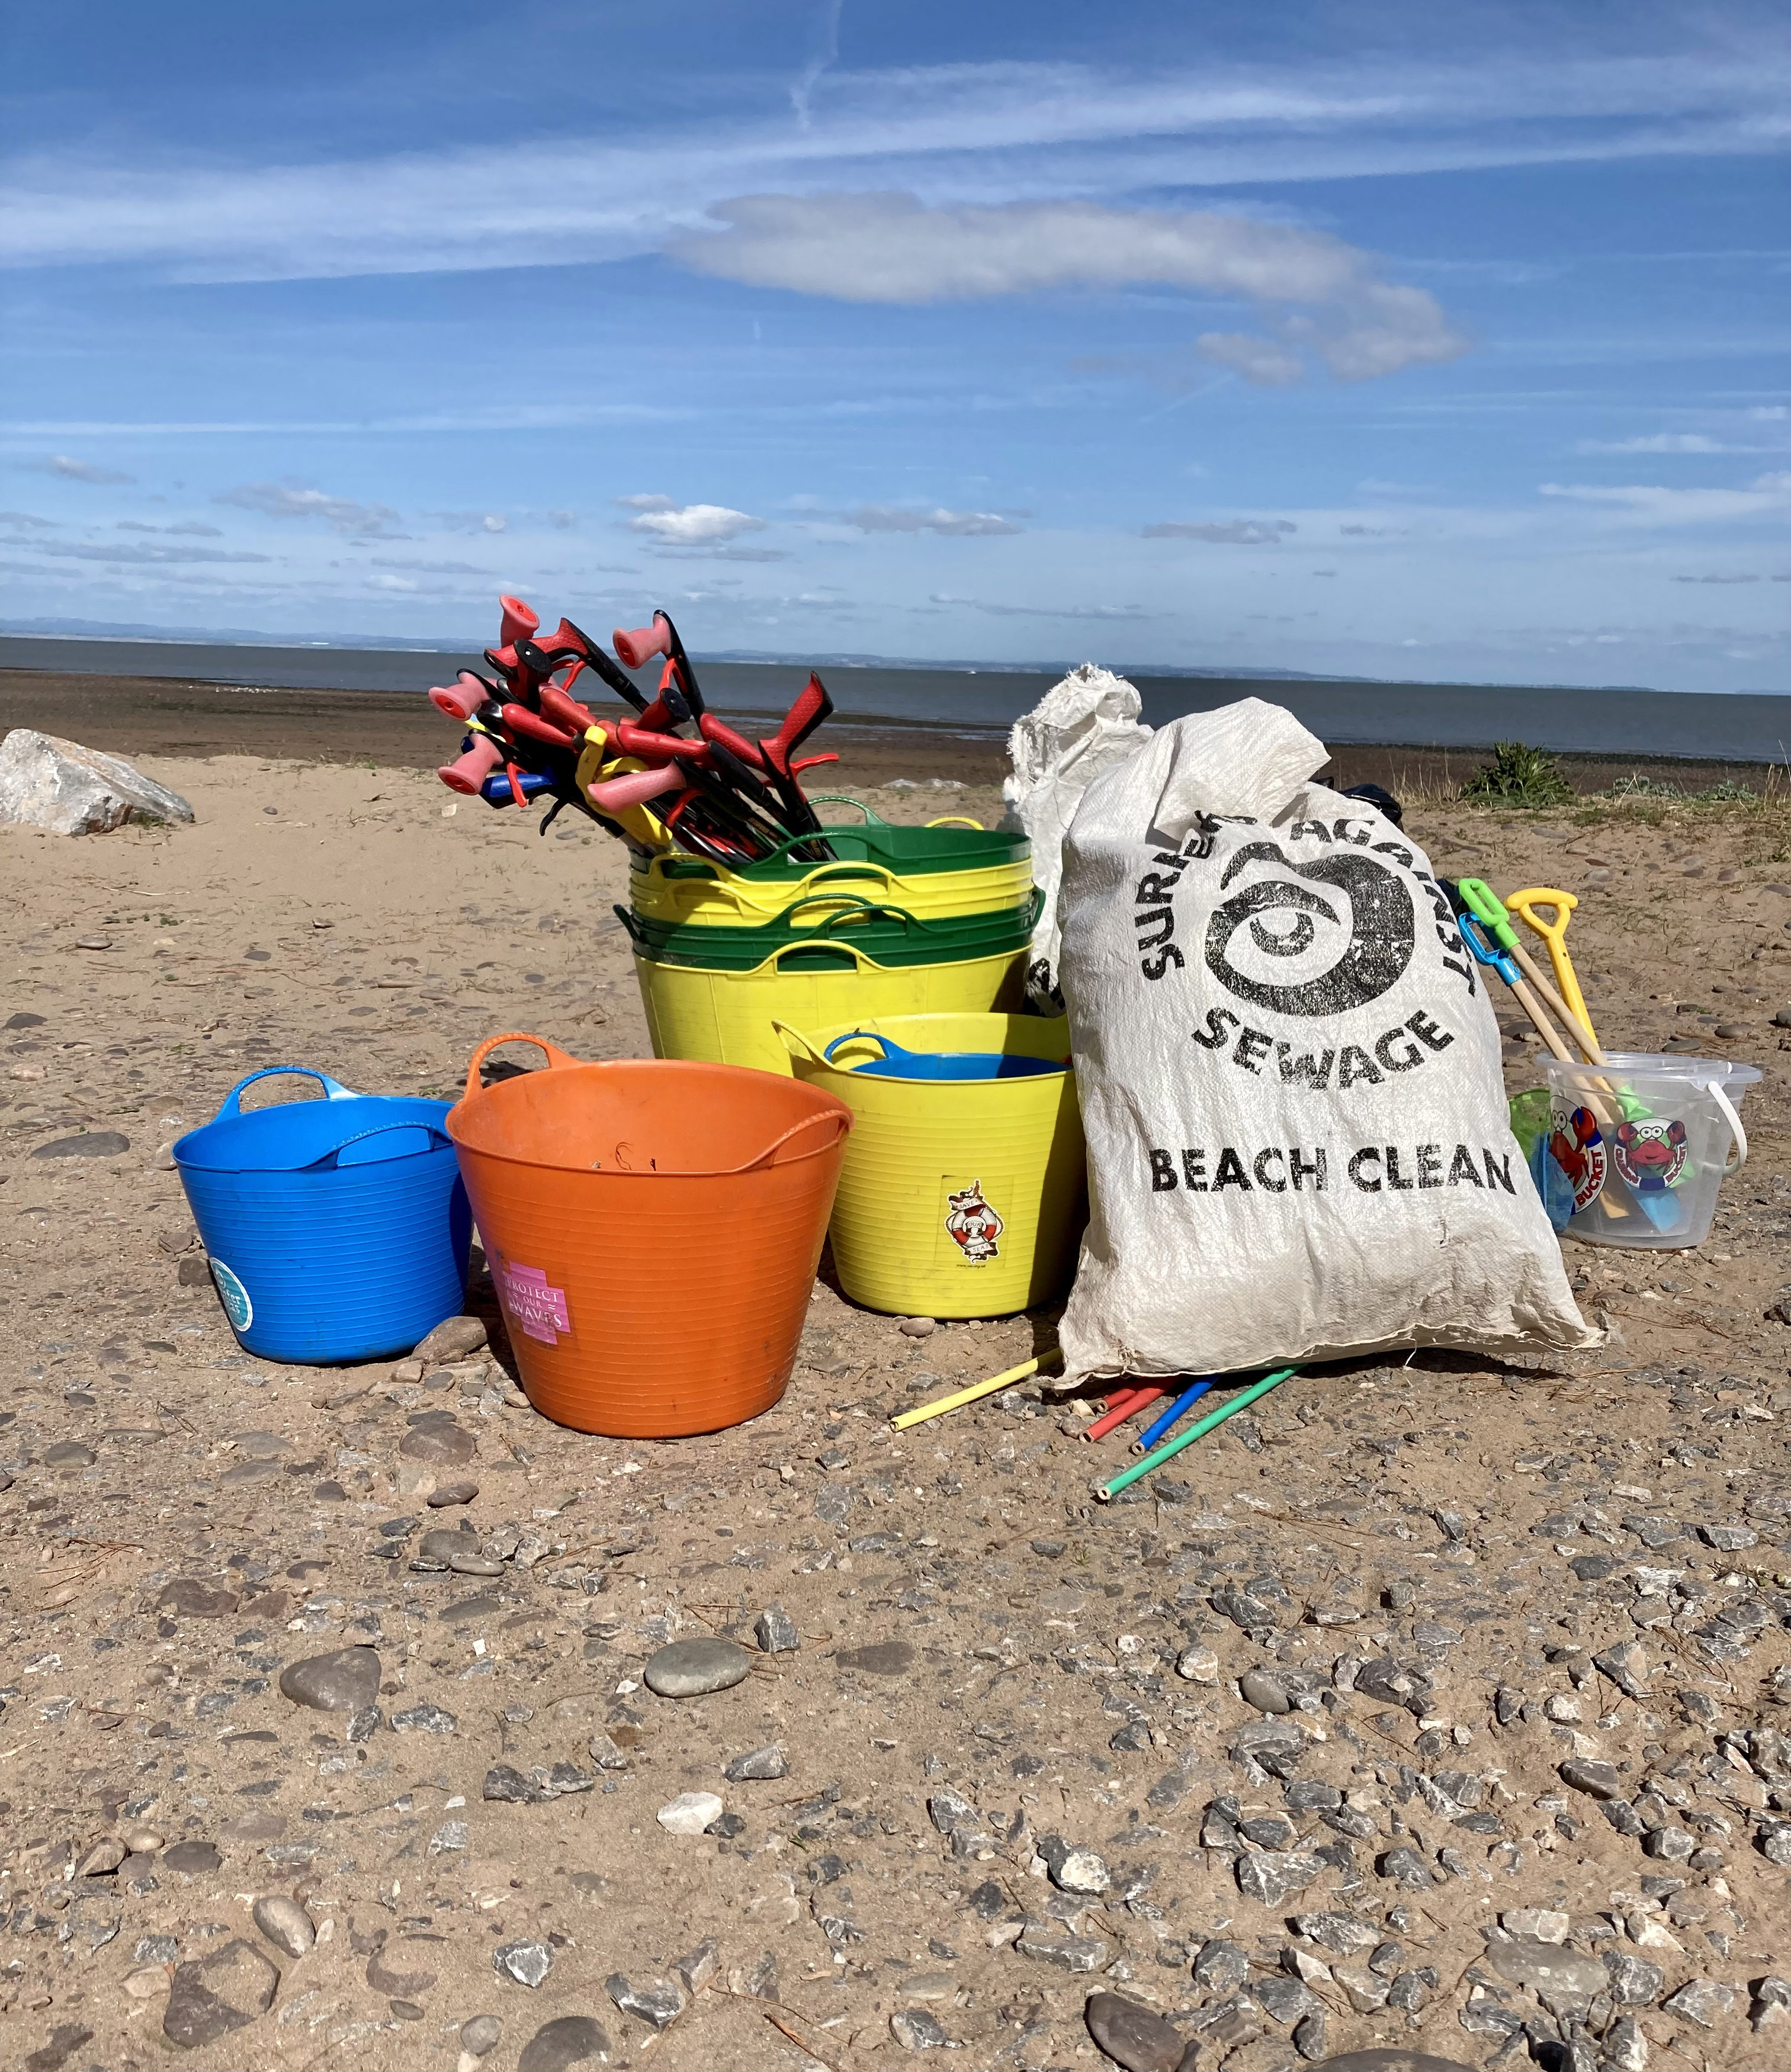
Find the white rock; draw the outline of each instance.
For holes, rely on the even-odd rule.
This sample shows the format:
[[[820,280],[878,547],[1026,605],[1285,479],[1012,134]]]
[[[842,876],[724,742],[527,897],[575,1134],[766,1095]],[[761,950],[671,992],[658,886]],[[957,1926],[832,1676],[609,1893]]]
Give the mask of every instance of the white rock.
[[[1217,1684],[1219,1676],[1219,1666],[1217,1655],[1211,1648],[1197,1645],[1184,1651],[1175,1664],[1177,1675],[1184,1679],[1209,1686]]]
[[[108,832],[130,820],[192,822],[195,812],[186,800],[120,758],[27,728],[14,728],[0,744],[0,823],[69,835]]]
[[[1536,1908],[1509,1910],[1500,1914],[1500,1923],[1508,1934],[1554,1945],[1564,1945],[1571,1927],[1570,1915],[1560,1910]]]
[[[671,1833],[699,1836],[714,1821],[721,1817],[724,1809],[722,1799],[712,1793],[694,1791],[684,1793],[658,1809],[656,1817],[660,1825]]]

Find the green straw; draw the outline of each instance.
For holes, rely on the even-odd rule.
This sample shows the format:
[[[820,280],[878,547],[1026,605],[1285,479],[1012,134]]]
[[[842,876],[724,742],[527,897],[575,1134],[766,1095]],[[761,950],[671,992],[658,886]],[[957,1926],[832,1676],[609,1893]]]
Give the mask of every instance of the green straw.
[[[1095,1491],[1100,1502],[1109,1501],[1229,1418],[1299,1371],[1291,1366],[1271,1372],[1184,1432],[1167,1441]]]

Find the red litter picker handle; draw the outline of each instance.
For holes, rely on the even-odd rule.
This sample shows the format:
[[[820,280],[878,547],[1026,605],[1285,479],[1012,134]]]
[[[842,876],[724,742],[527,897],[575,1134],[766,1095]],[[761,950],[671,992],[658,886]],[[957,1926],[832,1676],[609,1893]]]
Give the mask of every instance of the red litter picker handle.
[[[612,645],[619,659],[627,668],[640,668],[656,654],[671,657],[673,634],[669,622],[661,616],[651,627],[632,630],[617,629],[612,632]]]

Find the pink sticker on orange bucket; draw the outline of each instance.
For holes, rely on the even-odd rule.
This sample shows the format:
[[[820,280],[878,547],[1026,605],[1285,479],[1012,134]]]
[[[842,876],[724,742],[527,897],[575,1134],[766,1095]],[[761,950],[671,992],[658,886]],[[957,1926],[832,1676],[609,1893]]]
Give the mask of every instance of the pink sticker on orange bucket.
[[[558,1345],[559,1333],[570,1334],[566,1291],[548,1285],[545,1272],[529,1266],[499,1263],[496,1276],[508,1320],[529,1336],[550,1345]]]

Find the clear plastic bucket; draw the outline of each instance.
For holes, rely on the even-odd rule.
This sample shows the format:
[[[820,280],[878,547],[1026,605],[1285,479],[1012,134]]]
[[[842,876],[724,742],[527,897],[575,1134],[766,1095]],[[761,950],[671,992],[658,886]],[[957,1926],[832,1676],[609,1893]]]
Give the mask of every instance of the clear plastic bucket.
[[[1694,1248],[1709,1235],[1722,1179],[1745,1164],[1748,1146],[1739,1108],[1747,1090],[1762,1077],[1757,1067],[1726,1061],[1661,1054],[1608,1053],[1604,1066],[1542,1059],[1552,1104],[1547,1152],[1571,1183],[1574,1205],[1567,1233],[1588,1243],[1628,1248],[1677,1250]]]

